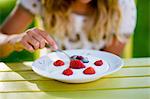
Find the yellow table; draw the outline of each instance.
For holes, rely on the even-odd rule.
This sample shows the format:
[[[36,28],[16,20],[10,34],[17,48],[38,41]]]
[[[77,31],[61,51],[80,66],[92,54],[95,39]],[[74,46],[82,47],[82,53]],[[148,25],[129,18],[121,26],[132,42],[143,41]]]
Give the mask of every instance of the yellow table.
[[[63,83],[50,79],[44,78],[38,75],[32,71],[30,66],[31,64],[30,62],[24,63],[0,63],[0,99],[150,99],[150,58],[137,58],[139,59],[135,59],[123,60],[125,61],[125,65],[122,69],[117,72],[110,75],[104,77],[94,82],[82,84],[69,84]]]

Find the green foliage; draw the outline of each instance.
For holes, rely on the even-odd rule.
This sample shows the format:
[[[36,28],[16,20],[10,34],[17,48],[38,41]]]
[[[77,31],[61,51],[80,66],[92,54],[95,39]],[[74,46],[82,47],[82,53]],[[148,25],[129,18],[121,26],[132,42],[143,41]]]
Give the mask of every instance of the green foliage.
[[[133,44],[133,57],[150,57],[150,14],[149,16],[150,12],[150,0],[138,0],[137,3],[137,25],[135,31],[134,39]]]
[[[16,0],[0,0],[0,24],[1,24],[12,10],[14,7],[16,3]]]

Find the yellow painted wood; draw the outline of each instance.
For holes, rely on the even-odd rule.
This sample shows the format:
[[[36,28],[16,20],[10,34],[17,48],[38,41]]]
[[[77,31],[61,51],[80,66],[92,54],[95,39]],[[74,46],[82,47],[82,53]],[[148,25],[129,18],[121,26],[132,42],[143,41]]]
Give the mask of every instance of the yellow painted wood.
[[[0,62],[0,71],[19,71],[24,70],[24,71],[28,70],[32,70],[31,68],[31,64],[33,63],[28,62],[27,64],[21,63],[6,63]]]
[[[40,76],[33,71],[22,71],[16,72],[10,71],[12,72],[0,72],[0,82],[6,82],[10,81],[9,82],[13,81],[28,80],[50,80],[47,78],[43,78],[45,77]],[[146,77],[144,76],[148,77],[149,76],[150,78],[150,71],[149,73],[150,69],[150,65],[149,67],[137,68],[123,68],[120,70],[110,75],[104,77],[101,79],[112,78],[126,78],[130,77],[128,78],[133,77]]]
[[[61,92],[27,92],[23,93],[25,92],[17,93],[0,93],[0,99],[149,99],[150,96],[149,91],[150,93],[150,89],[128,89],[130,90],[125,89],[123,90],[103,90],[87,91],[77,91]]]
[[[0,92],[9,92],[7,91],[13,92],[18,91],[16,92],[25,91],[70,91],[87,90],[100,90],[115,89],[122,88],[120,89],[135,88],[150,88],[150,82],[149,84],[150,78],[150,77],[144,77],[138,78],[134,77],[132,78],[119,78],[105,79],[101,79],[93,82],[81,84],[71,84],[63,83],[56,81],[50,79],[49,81],[30,81],[12,82],[0,82]]]
[[[11,63],[3,64],[5,63],[0,63],[0,99],[53,99],[111,99],[149,99],[150,97],[150,58],[142,58],[138,59],[134,59],[124,60],[125,62],[125,66],[120,70],[119,71],[112,74],[104,77],[96,81],[90,83],[80,84],[69,84],[60,82],[42,77],[33,72],[31,68],[31,63]]]
[[[123,65],[128,66],[143,66],[150,65],[150,58],[134,58],[132,59],[124,59],[124,63],[126,63]]]

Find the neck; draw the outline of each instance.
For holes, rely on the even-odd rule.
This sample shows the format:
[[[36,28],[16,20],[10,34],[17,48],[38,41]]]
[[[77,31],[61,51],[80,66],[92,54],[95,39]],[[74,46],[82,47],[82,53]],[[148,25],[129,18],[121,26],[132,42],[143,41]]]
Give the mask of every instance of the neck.
[[[81,14],[85,15],[90,13],[91,11],[91,9],[89,5],[88,4],[84,4],[80,2],[76,1],[72,6],[72,9],[74,13]]]

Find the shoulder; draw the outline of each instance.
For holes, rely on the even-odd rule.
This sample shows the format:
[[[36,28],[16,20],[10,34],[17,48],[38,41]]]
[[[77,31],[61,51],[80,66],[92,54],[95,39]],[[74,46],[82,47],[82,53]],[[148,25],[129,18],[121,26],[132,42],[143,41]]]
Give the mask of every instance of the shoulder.
[[[41,6],[42,8],[41,4],[41,0],[20,0],[19,3],[19,4],[25,8],[26,9],[33,14],[36,14],[34,15],[39,14],[41,13]]]
[[[133,33],[134,30],[136,25],[137,12],[136,7],[135,0],[118,0],[118,1],[120,8],[122,16],[121,23],[120,27],[119,32],[125,34],[129,34]]]
[[[118,0],[119,4],[122,6],[126,5],[127,6],[135,6],[135,0]]]

